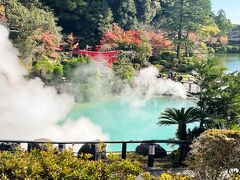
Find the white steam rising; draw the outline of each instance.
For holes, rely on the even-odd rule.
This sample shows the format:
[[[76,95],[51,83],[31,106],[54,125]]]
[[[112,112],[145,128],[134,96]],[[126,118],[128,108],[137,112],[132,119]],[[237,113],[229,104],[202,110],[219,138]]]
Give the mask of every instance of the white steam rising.
[[[75,70],[73,80],[70,84],[64,85],[63,89],[74,96],[79,102],[89,102],[98,100],[104,98],[108,98],[112,96],[120,95],[124,99],[125,99],[132,105],[141,106],[145,105],[146,101],[155,96],[163,95],[167,95],[180,98],[186,98],[186,89],[182,83],[173,81],[169,79],[158,79],[157,76],[159,72],[157,68],[153,66],[140,70],[139,74],[135,78],[133,88],[123,81],[113,76],[113,73],[109,67],[103,65],[91,63],[87,65],[81,66]]]
[[[153,66],[150,66],[150,67],[140,70],[140,74],[136,77],[135,82],[136,83],[134,88],[126,88],[123,92],[122,94],[132,105],[137,106],[143,106],[147,100],[154,96],[165,95],[173,96],[175,97],[186,98],[186,90],[184,86],[180,83],[179,82],[175,82],[169,79],[158,79],[157,76],[159,72],[157,68]]]
[[[27,75],[27,72],[19,63],[17,52],[12,45],[8,38],[8,31],[4,26],[0,25],[0,139],[18,139],[22,140],[25,139],[30,140],[38,138],[48,138],[52,140],[89,140],[100,139],[104,140],[108,139],[108,135],[103,133],[100,127],[92,123],[89,119],[81,118],[77,121],[73,121],[69,120],[61,126],[56,124],[68,114],[74,104],[73,98],[66,94],[58,95],[55,89],[50,87],[45,87],[43,83],[39,79],[25,80],[23,75]]]
[[[8,33],[7,29],[0,25],[0,139],[25,139],[30,140],[40,138],[47,138],[53,140],[62,140],[67,141],[74,140],[78,141],[85,140],[92,140],[97,139],[106,140],[110,137],[105,133],[103,133],[102,128],[93,123],[89,118],[82,117],[74,121],[70,119],[65,120],[62,125],[58,125],[58,122],[64,119],[71,110],[74,104],[73,97],[66,94],[59,95],[53,87],[45,87],[43,83],[40,79],[27,80],[23,77],[29,73],[19,64],[16,50],[8,39]],[[119,80],[114,79],[111,69],[105,66],[92,64],[90,65],[85,65],[76,70],[72,84],[63,88],[81,102],[95,100],[99,97],[102,98],[114,94],[120,94],[123,98],[128,100],[132,105],[144,105],[147,100],[153,96],[158,95],[169,95],[184,98],[186,97],[186,90],[182,84],[168,80],[157,79],[158,70],[154,67],[142,69],[136,78],[134,87],[130,87]]]

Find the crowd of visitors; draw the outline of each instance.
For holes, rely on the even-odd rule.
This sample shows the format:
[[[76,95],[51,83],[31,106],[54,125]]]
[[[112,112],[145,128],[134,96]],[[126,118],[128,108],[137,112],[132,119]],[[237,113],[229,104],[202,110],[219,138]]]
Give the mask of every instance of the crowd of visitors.
[[[162,79],[172,79],[170,80],[181,82],[183,79],[182,75],[179,74],[175,72],[175,73],[172,72],[168,74],[163,74],[159,73],[157,76],[157,78]]]

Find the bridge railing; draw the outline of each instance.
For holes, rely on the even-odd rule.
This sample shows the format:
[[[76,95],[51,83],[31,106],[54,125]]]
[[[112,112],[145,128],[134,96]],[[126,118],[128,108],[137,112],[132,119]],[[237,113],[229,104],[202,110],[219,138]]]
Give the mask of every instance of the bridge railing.
[[[98,160],[99,156],[98,156],[100,152],[99,147],[100,144],[120,144],[121,146],[121,150],[115,151],[109,151],[115,153],[116,152],[121,153],[121,158],[126,160],[128,151],[127,148],[129,144],[139,144],[143,143],[148,144],[148,159],[147,166],[151,168],[151,166],[152,168],[154,163],[155,149],[156,144],[177,144],[181,148],[183,152],[181,153],[185,154],[186,153],[186,149],[189,144],[191,144],[191,140],[135,140],[115,141],[98,141],[100,140],[92,141],[54,141],[38,140],[34,141],[20,140],[0,140],[0,144],[4,143],[9,144],[16,144],[23,145],[23,144],[27,145],[27,150],[30,151],[34,148],[33,144],[50,144],[54,145],[58,147],[59,152],[62,152],[66,147],[66,145],[84,145],[86,144],[91,145],[91,149],[93,153],[93,160]],[[179,162],[180,164],[184,157],[180,157],[182,156],[180,155]]]

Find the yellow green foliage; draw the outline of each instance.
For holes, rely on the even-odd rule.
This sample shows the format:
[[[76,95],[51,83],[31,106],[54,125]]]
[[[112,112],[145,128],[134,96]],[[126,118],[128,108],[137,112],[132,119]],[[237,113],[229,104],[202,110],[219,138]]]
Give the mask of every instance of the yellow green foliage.
[[[215,36],[219,34],[220,33],[220,29],[218,28],[216,24],[212,24],[214,25],[204,26],[202,26],[201,30],[203,34],[207,36],[207,37],[211,36]]]
[[[118,179],[123,180],[127,179],[131,180],[136,178],[136,176],[140,174],[143,170],[139,167],[139,163],[133,163],[127,160],[122,160],[117,158],[113,156],[108,157],[108,160],[102,161],[91,161],[84,158],[78,158],[74,156],[72,150],[67,150],[60,153],[57,152],[56,148],[50,147],[48,151],[44,151],[34,150],[31,152],[26,152],[22,150],[13,153],[11,152],[0,152],[0,179],[82,179],[80,180],[89,179],[99,180],[106,179]]]
[[[236,170],[240,171],[240,131],[234,130],[209,130],[201,134],[199,138],[194,141],[191,147],[192,149],[190,152],[187,162],[189,168],[193,170],[198,178],[203,179],[219,179],[215,177],[230,179],[229,178],[230,176],[235,174]]]
[[[190,180],[191,178],[187,176],[176,175],[174,174],[165,173],[161,174],[161,176],[160,177],[156,177],[152,176],[149,172],[145,173],[141,176],[145,179],[143,180]]]

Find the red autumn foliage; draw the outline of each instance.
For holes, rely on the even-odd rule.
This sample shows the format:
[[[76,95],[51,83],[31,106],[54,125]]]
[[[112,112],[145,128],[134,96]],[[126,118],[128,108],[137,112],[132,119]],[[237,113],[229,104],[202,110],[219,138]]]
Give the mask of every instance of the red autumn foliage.
[[[196,44],[200,43],[201,41],[198,35],[198,34],[191,32],[188,34],[188,39],[191,43]]]
[[[58,47],[58,46],[55,41],[54,35],[50,32],[42,32],[39,37],[39,40],[41,40],[45,47],[50,50],[57,51],[55,50],[60,50]]]
[[[107,47],[111,49],[120,49],[124,47],[125,48],[127,47],[132,48],[142,44],[143,43],[148,43],[153,47],[151,48],[155,48],[157,47],[162,50],[164,49],[168,49],[172,48],[172,42],[164,37],[162,34],[151,31],[135,30],[124,31],[123,29],[116,24],[113,24],[111,31],[110,31],[106,33],[101,41],[101,45]]]
[[[57,44],[56,38],[54,34],[50,32],[46,32],[41,29],[37,29],[36,34],[36,39],[38,42],[37,48],[41,53],[46,55],[51,58],[56,59],[60,57],[59,53],[57,51],[61,49],[58,46],[58,42]]]
[[[168,49],[172,48],[172,42],[164,37],[163,35],[155,32],[149,31],[151,32],[146,32],[147,37],[149,40],[150,44],[154,47],[158,47],[163,50],[164,49]]]
[[[49,57],[54,59],[58,59],[60,56],[58,52],[53,52],[48,54]]]

